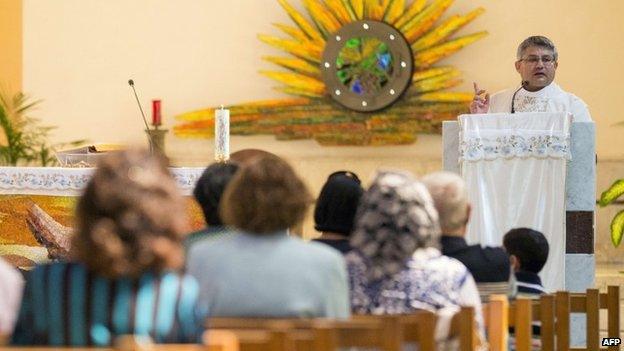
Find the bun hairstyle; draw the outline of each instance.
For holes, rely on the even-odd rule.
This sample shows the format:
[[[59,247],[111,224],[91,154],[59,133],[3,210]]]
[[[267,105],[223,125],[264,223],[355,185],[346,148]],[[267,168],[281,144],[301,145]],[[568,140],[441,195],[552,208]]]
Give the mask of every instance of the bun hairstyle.
[[[163,157],[149,154],[146,150],[129,150],[110,154],[103,157],[77,204],[75,230],[72,245],[72,257],[85,264],[89,270],[110,278],[125,276],[136,277],[149,270],[158,272],[169,269],[177,269],[183,265],[184,253],[181,241],[188,229],[184,199],[180,195],[176,184],[167,168],[167,160]]]

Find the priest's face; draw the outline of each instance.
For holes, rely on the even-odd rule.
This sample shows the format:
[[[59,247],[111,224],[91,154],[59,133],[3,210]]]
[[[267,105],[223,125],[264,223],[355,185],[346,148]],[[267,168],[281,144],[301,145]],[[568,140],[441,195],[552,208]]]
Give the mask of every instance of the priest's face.
[[[515,66],[517,71],[521,76],[525,89],[531,91],[537,91],[549,85],[554,79],[558,63],[555,59],[553,51],[545,47],[531,46],[524,50],[523,54],[520,60],[516,61]]]

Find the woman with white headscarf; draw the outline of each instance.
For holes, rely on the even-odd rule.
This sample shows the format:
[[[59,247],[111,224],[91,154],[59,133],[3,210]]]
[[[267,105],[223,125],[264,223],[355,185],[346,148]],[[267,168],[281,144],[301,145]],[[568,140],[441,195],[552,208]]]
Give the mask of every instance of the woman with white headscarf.
[[[480,332],[482,327],[481,301],[473,278],[465,266],[456,260],[442,255],[438,249],[440,232],[437,213],[432,199],[425,186],[406,173],[396,172],[380,172],[362,199],[356,215],[354,231],[351,237],[352,250],[346,257],[351,287],[351,303],[354,314],[403,314],[421,310],[436,312],[440,316],[447,316],[459,310],[459,306],[473,306]],[[442,325],[448,323],[439,323],[440,327],[435,334],[437,338],[446,337],[447,332]]]

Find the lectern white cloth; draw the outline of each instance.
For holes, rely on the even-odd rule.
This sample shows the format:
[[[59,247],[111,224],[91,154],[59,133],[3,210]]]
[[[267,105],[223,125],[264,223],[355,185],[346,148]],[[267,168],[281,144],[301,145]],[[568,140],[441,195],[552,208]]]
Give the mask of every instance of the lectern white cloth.
[[[549,242],[550,250],[547,263],[540,275],[547,292],[564,288],[565,264],[565,192],[566,162],[570,158],[569,145],[570,113],[534,113],[461,115],[459,119],[460,129],[460,161],[461,173],[467,184],[468,196],[473,206],[467,236],[467,242],[493,246],[502,246],[502,238],[509,229],[520,227],[529,227],[543,232]]]

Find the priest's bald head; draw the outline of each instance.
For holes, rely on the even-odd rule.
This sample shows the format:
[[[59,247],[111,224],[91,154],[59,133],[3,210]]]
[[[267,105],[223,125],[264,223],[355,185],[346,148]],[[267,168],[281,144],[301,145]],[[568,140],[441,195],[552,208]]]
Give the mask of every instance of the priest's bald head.
[[[521,76],[523,87],[529,91],[538,91],[552,83],[555,77],[555,73],[558,65],[558,55],[557,50],[553,42],[549,39],[543,36],[531,36],[524,40],[519,46],[517,52],[517,60],[514,65],[517,71]]]

